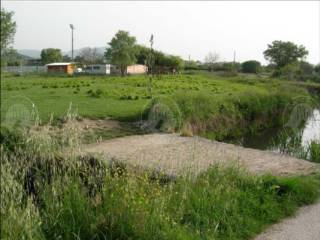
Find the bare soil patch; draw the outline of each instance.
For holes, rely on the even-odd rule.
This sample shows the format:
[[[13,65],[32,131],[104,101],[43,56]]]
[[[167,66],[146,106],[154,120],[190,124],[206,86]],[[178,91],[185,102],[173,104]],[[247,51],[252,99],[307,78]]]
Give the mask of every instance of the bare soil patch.
[[[193,174],[197,174],[211,166],[211,165],[220,164],[224,166],[231,165],[235,165],[248,170],[249,172],[257,174],[269,174],[281,176],[309,174],[320,170],[319,164],[313,163],[292,157],[271,152],[246,148],[239,146],[213,141],[199,137],[182,137],[176,134],[151,134],[147,135],[142,135],[130,136],[108,140],[84,146],[84,151],[95,154],[102,154],[105,159],[114,159],[126,162],[130,165],[160,170],[167,174],[173,175],[177,175],[188,173]]]

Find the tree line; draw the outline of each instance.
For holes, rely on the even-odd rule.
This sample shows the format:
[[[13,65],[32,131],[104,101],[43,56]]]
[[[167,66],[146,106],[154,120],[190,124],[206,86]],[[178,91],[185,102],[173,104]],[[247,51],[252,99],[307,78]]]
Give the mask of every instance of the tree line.
[[[198,70],[236,72],[253,73],[269,72],[275,77],[285,78],[291,80],[312,80],[320,82],[320,64],[315,66],[305,61],[308,51],[304,46],[288,41],[281,41],[277,40],[272,42],[263,53],[265,58],[270,64],[266,66],[262,66],[260,62],[255,60],[246,61],[242,63],[234,62],[218,62],[219,58],[218,54],[214,52],[210,52],[205,58],[204,62],[196,61],[185,61],[178,56],[170,55],[154,49],[153,50],[152,46],[148,47],[138,44],[134,36],[130,36],[129,32],[120,30],[115,35],[108,44],[104,54],[100,53],[97,48],[83,48],[73,61],[82,64],[109,63],[117,66],[123,76],[125,75],[127,66],[133,64],[143,64],[148,66],[149,72],[153,74],[174,73],[181,71],[182,69],[189,70]],[[1,7],[1,65],[19,64],[19,55],[15,49],[11,46],[13,42],[16,29],[16,24],[13,19],[13,12],[9,12]],[[62,61],[69,62],[73,60],[67,55],[63,56],[61,50],[56,48],[49,48],[41,50],[41,63],[46,64],[52,62],[60,62]]]

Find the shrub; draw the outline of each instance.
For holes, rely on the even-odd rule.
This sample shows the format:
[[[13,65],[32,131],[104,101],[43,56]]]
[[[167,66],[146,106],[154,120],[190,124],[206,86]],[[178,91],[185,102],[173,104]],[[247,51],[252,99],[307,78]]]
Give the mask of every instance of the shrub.
[[[100,89],[96,89],[98,90],[94,91],[91,89],[87,91],[87,94],[91,97],[100,98],[103,93],[104,92]]]
[[[172,132],[180,130],[182,123],[182,116],[178,105],[173,99],[165,97],[158,97],[152,99],[145,108],[142,114],[142,119],[146,121],[147,125],[150,130],[160,130],[166,132]]]
[[[257,61],[253,60],[251,60],[249,61],[244,62],[241,64],[241,68],[242,72],[247,73],[254,73],[256,74],[260,72],[261,68],[261,63]]]

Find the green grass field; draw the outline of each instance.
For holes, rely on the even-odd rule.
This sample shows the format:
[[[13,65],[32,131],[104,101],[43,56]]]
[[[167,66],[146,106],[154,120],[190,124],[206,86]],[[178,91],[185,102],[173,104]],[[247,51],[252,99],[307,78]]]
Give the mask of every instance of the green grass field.
[[[64,128],[59,139],[48,131],[36,132],[29,129],[7,128],[1,129],[0,141],[1,166],[1,239],[8,239],[236,239],[250,239],[267,227],[285,217],[292,215],[299,206],[312,203],[319,197],[319,174],[299,177],[253,176],[238,168],[212,167],[194,179],[180,176],[174,179],[157,172],[136,170],[117,162],[108,165],[104,160],[89,156],[77,157],[83,132],[74,127]],[[71,103],[81,117],[96,118],[112,117],[119,120],[130,121],[138,120],[154,102],[163,101],[169,107],[163,109],[168,119],[175,115],[174,107],[178,106],[185,127],[191,125],[196,132],[210,137],[222,139],[275,125],[286,107],[294,104],[294,98],[301,97],[306,101],[312,99],[306,89],[309,85],[293,86],[294,84],[255,76],[221,77],[211,74],[200,73],[175,76],[164,76],[153,80],[152,99],[148,94],[148,78],[144,76],[119,77],[103,76],[56,77],[50,76],[4,76],[1,80],[1,122],[6,123],[8,113],[27,114],[28,109],[26,105],[34,104],[43,122],[47,122],[52,114],[54,118],[65,117]],[[95,141],[98,134],[106,139],[118,136],[136,134],[136,129],[131,128],[132,123],[122,122],[120,128],[108,130],[94,129],[91,135],[84,136],[87,142]],[[174,120],[159,129],[171,128],[177,130]],[[69,113],[72,121],[76,121],[76,117]]]
[[[74,108],[78,110],[79,115],[85,117],[94,118],[111,117],[117,119],[134,119],[138,118],[149,100],[147,88],[149,79],[145,76],[133,76],[124,78],[107,76],[89,76],[67,77],[39,76],[25,75],[27,76],[4,76],[1,81],[1,100],[4,104],[18,97],[26,97],[34,103],[42,120],[47,121],[53,113],[53,117],[60,117],[66,113],[71,103]],[[268,79],[254,79],[248,80],[243,77],[225,78],[207,74],[199,74],[195,75],[163,76],[159,79],[155,78],[153,81],[153,96],[172,96],[178,93],[189,93],[205,92],[216,99],[227,96],[231,96],[249,91],[256,93],[267,93],[280,86],[280,82]]]
[[[160,130],[171,131],[190,131],[187,126],[191,126],[194,133],[221,140],[238,137],[249,132],[253,132],[279,124],[284,110],[289,105],[298,97],[302,97],[306,99],[310,97],[306,89],[311,87],[316,88],[320,86],[303,84],[299,85],[255,75],[241,75],[233,77],[228,77],[210,73],[200,72],[177,75],[163,75],[152,80],[152,96],[150,96],[149,85],[149,77],[141,75],[125,77],[109,76],[80,76],[68,77],[64,76],[30,75],[20,76],[4,75],[1,80],[1,119],[3,123],[12,122],[10,117],[16,117],[15,114],[27,115],[31,108],[35,110],[42,123],[46,123],[51,117],[55,120],[64,117],[71,106],[77,112],[79,116],[92,119],[109,117],[117,120],[131,122],[139,120],[144,117],[145,111],[155,99],[166,99],[168,106],[173,102],[178,110],[182,123],[178,126],[174,125]]]

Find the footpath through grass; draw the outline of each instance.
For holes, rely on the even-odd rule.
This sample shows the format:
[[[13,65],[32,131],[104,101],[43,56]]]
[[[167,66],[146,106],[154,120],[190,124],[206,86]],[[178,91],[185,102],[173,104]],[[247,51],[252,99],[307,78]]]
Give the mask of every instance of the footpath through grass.
[[[234,168],[213,167],[196,178],[181,177],[169,178],[157,172],[136,170],[117,162],[108,164],[90,156],[78,157],[79,133],[71,121],[59,142],[47,132],[38,133],[1,130],[1,239],[135,239],[200,239],[249,239],[260,232],[270,224],[292,214],[299,206],[312,203],[319,195],[320,175],[283,178],[268,176],[253,176],[240,169]]]

